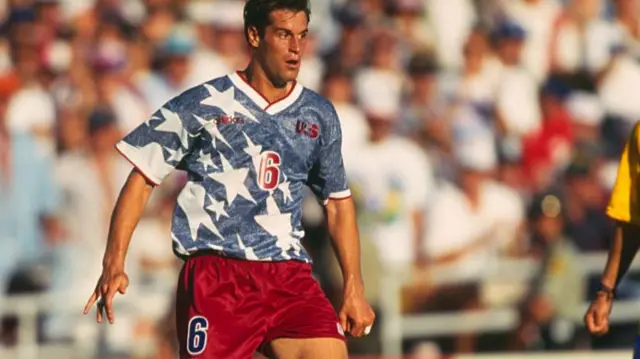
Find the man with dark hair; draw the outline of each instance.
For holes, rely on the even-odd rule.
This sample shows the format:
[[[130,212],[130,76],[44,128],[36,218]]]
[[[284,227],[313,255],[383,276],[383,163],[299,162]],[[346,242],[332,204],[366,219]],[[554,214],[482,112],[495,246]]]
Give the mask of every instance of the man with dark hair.
[[[112,302],[116,292],[125,293],[129,280],[124,271],[124,260],[130,239],[152,190],[175,168],[186,170],[189,179],[178,199],[173,218],[172,233],[174,253],[185,261],[178,285],[176,312],[181,358],[250,358],[256,350],[276,358],[347,358],[343,329],[356,337],[368,334],[374,319],[374,313],[364,298],[361,274],[359,241],[354,208],[347,185],[341,152],[341,131],[336,113],[330,102],[296,82],[305,45],[310,13],[308,0],[249,0],[245,6],[246,38],[253,52],[251,62],[245,70],[205,82],[170,100],[149,119],[125,137],[115,147],[135,165],[115,207],[100,279],[85,309],[85,314],[98,301],[97,322],[103,322],[103,308],[110,323],[114,321]],[[311,273],[310,258],[302,246],[301,205],[306,183],[324,205],[329,231],[341,265],[344,279],[344,301],[338,317]]]

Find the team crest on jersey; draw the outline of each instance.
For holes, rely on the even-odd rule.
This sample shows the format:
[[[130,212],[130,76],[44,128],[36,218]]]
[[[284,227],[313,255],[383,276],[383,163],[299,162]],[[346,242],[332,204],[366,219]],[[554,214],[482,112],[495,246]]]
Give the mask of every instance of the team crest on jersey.
[[[298,120],[296,123],[296,131],[297,133],[315,140],[319,135],[319,126],[316,124],[309,123],[302,120]]]

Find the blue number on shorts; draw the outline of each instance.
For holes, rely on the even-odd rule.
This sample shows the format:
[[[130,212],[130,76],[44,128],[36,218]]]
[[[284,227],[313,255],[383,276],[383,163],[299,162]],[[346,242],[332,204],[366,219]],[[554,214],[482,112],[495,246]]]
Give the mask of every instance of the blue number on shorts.
[[[190,355],[199,355],[205,350],[207,342],[207,337],[208,321],[205,317],[199,316],[195,316],[190,319],[188,326],[187,345],[187,350]]]

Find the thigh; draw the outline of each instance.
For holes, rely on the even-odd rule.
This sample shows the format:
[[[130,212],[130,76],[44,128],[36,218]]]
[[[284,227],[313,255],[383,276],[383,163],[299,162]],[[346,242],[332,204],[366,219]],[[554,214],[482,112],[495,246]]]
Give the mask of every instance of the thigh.
[[[280,338],[271,342],[266,353],[270,359],[348,359],[346,343],[342,340],[331,338],[299,339],[287,338]]]
[[[211,359],[216,358],[241,359],[250,359],[263,340],[266,329],[266,322],[262,319],[259,297],[258,299],[247,275],[239,275],[234,267],[223,258],[211,255],[188,259],[181,272],[177,290],[176,317],[180,355],[180,359],[193,358]]]

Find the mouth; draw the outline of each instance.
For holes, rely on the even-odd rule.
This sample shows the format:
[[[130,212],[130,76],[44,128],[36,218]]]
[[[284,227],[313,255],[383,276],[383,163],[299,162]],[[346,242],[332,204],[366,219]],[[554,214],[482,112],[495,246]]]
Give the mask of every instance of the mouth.
[[[300,60],[297,60],[293,59],[291,60],[287,60],[286,63],[288,68],[291,69],[298,69],[300,65]]]

